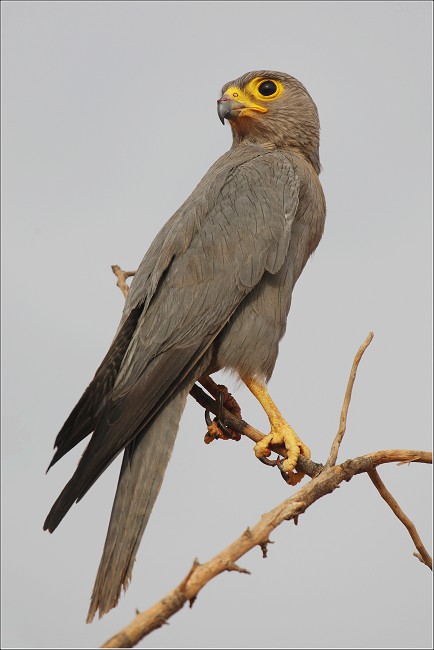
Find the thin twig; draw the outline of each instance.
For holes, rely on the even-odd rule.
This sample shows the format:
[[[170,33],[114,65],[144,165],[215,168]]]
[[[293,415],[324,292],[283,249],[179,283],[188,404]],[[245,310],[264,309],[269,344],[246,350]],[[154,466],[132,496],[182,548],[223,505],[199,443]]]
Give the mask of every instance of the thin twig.
[[[338,431],[332,445],[329,457],[326,463],[325,467],[331,467],[335,465],[341,443],[343,439],[346,429],[347,415],[350,402],[351,401],[352,391],[359,363],[366,349],[371,342],[374,336],[373,332],[370,332],[358,351],[354,359],[349,378],[340,417],[340,423]]]
[[[111,266],[113,273],[118,277],[117,285],[121,290],[126,300],[129,290],[129,286],[126,281],[129,277],[133,277],[137,271],[132,272],[124,271],[121,269],[119,265],[113,265]]]
[[[271,532],[284,521],[296,518],[322,497],[332,492],[344,481],[349,481],[357,474],[372,471],[379,462],[392,462],[398,460],[410,463],[413,458],[418,462],[428,462],[428,452],[409,450],[393,450],[393,459],[389,459],[384,452],[370,454],[346,461],[340,465],[324,469],[320,475],[310,481],[294,494],[269,512],[263,515],[255,526],[244,531],[235,541],[209,561],[200,564],[196,561],[186,577],[178,586],[147,610],[137,615],[132,622],[105,643],[102,648],[132,648],[145,636],[165,623],[188,602],[194,601],[201,589],[213,578],[223,572],[232,570],[236,561],[257,545],[262,549],[268,543]]]
[[[407,529],[416,547],[418,554],[415,554],[418,558],[432,570],[432,559],[423,544],[413,522],[408,518],[392,495],[388,490],[379,475],[376,469],[368,470],[368,475],[381,496],[387,503],[394,513]]]

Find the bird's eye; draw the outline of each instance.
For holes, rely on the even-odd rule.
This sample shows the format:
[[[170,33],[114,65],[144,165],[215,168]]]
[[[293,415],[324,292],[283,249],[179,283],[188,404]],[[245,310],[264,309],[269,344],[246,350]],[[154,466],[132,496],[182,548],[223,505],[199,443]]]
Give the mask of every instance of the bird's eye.
[[[259,93],[263,96],[268,97],[276,93],[277,89],[277,88],[276,84],[272,81],[270,80],[266,80],[259,85],[258,89]]]

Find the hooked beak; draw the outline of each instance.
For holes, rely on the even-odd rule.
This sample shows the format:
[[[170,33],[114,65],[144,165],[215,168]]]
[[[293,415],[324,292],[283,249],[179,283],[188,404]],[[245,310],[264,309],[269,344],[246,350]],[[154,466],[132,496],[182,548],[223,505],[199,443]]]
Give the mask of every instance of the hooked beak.
[[[217,102],[217,110],[219,118],[224,126],[225,119],[236,119],[241,111],[245,108],[245,104],[234,100],[227,95],[223,95]]]

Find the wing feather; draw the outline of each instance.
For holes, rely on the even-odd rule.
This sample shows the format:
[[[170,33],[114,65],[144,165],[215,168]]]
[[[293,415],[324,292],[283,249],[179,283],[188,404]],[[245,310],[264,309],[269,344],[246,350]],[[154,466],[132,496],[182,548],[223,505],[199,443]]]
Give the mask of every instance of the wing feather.
[[[121,329],[132,309],[143,306],[111,391],[97,420],[94,432],[73,476],[57,500],[43,526],[53,531],[75,501],[79,501],[95,481],[120,452],[149,425],[179,385],[194,369],[247,295],[260,281],[264,272],[275,273],[281,268],[289,247],[292,220],[297,212],[299,184],[289,157],[281,152],[267,152],[257,147],[245,147],[241,160],[232,158],[229,151],[223,164],[214,166],[214,173],[220,181],[213,183],[208,173],[190,198],[160,233],[144,259],[135,278],[125,308]]]

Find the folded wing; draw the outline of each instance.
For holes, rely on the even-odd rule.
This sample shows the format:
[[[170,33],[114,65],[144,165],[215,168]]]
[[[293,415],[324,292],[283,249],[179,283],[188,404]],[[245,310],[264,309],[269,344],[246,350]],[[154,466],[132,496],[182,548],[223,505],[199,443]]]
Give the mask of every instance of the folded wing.
[[[74,502],[79,501],[116,456],[139,436],[144,436],[161,411],[187,380],[194,381],[195,369],[202,369],[201,362],[212,344],[245,297],[260,281],[264,272],[276,273],[282,265],[288,250],[292,223],[297,211],[299,184],[288,157],[280,152],[258,153],[258,148],[243,153],[245,160],[234,161],[228,152],[219,172],[220,185],[207,187],[207,176],[176,215],[159,234],[135,277],[118,334],[97,374],[76,409],[73,421],[77,423],[59,434],[54,462],[92,430],[93,434],[73,476],[53,506],[43,527],[53,532]],[[145,289],[139,296],[137,286]]]

